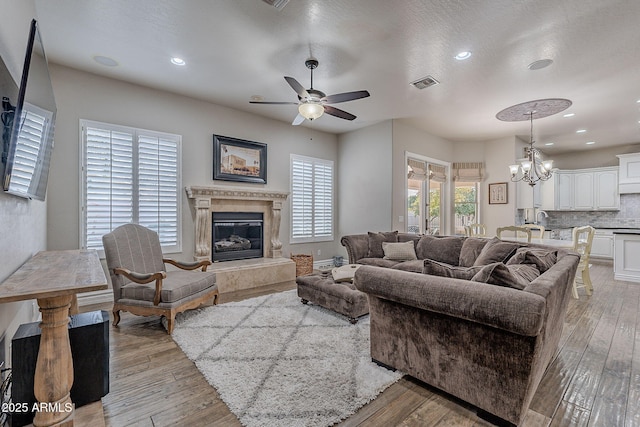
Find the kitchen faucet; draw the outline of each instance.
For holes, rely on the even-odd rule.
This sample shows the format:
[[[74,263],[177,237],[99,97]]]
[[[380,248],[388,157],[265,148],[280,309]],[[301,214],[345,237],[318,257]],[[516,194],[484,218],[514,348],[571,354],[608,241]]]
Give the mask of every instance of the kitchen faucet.
[[[546,218],[548,218],[548,214],[543,210],[539,210],[535,216],[534,220],[534,224],[538,224],[538,219],[540,214],[541,214]]]

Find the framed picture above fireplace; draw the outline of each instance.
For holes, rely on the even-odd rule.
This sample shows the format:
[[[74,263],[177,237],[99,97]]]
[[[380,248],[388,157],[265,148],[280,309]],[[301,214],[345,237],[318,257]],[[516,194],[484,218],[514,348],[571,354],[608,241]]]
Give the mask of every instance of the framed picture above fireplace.
[[[267,144],[245,140],[213,134],[214,151],[213,168],[213,180],[219,180],[265,184],[267,181]]]

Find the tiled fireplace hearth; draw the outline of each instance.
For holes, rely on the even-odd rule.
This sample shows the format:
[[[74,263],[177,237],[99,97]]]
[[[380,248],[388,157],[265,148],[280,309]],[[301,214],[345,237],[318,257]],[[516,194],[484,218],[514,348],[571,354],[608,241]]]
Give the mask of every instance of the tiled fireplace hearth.
[[[279,237],[282,205],[288,196],[287,192],[272,191],[259,188],[253,189],[222,186],[188,186],[185,190],[195,209],[194,236],[196,260],[212,260],[212,213],[250,212],[262,214],[263,222],[263,256],[258,258],[216,262],[209,269],[216,271],[219,291],[223,293],[269,285],[285,283],[295,284],[295,264],[290,259],[282,257],[282,244]]]

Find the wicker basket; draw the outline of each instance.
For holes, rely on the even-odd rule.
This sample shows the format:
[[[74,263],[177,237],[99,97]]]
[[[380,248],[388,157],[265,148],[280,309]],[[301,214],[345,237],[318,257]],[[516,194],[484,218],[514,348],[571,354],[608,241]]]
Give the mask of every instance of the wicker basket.
[[[296,277],[311,274],[313,271],[313,255],[300,254],[296,255],[292,254],[290,257],[294,262],[296,266]]]

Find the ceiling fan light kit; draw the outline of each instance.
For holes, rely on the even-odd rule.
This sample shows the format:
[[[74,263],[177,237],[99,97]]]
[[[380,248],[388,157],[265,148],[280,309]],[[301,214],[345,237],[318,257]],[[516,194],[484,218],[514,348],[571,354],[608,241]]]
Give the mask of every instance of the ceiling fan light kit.
[[[347,120],[354,120],[357,116],[327,104],[331,104],[350,101],[371,96],[367,90],[341,93],[327,96],[324,92],[317,90],[313,88],[313,71],[318,65],[318,61],[312,58],[305,61],[305,66],[310,70],[311,76],[311,85],[309,89],[305,89],[295,78],[287,76],[284,77],[287,82],[290,86],[297,94],[299,102],[281,102],[265,101],[252,98],[250,103],[257,104],[291,104],[298,105],[298,111],[299,113],[293,121],[291,125],[299,125],[306,119],[312,121],[320,117],[325,113],[340,118]]]

